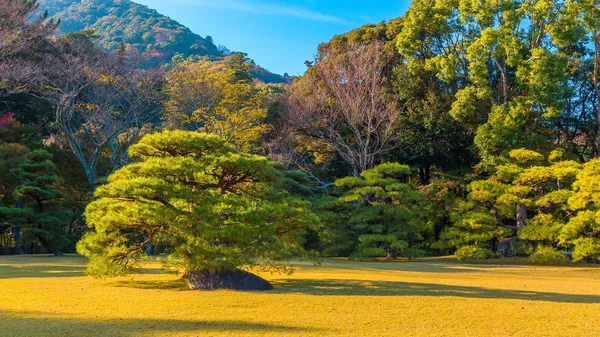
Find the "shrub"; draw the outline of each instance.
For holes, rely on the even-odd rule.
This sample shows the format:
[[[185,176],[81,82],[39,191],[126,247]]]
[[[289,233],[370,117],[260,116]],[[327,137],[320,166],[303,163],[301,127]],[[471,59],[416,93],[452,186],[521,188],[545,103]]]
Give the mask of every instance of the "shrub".
[[[567,256],[562,252],[552,247],[542,246],[537,249],[529,258],[532,262],[539,263],[553,264],[554,263],[564,263],[568,261]]]
[[[470,246],[464,246],[457,250],[455,253],[459,260],[472,259],[486,259],[490,258],[495,257],[495,254],[489,249],[476,246],[468,245]]]
[[[386,249],[379,247],[366,247],[351,255],[349,259],[356,260],[366,260],[385,257],[387,253]]]
[[[424,250],[417,248],[405,248],[407,249],[403,250],[401,255],[406,258],[411,259],[419,258],[427,256],[427,252]]]

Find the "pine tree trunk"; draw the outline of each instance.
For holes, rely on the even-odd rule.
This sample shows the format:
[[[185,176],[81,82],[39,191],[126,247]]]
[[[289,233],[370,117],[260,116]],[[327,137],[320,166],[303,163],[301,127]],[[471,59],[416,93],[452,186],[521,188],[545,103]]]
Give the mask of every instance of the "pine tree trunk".
[[[525,205],[520,203],[517,206],[516,223],[518,228],[522,228],[526,226],[527,222],[527,209]]]
[[[46,238],[40,235],[39,234],[38,238],[41,244],[45,247],[48,252],[50,252],[56,256],[62,256],[63,254],[60,250],[52,245]]]
[[[21,235],[22,225],[14,225],[13,230],[14,240],[15,254],[20,255],[24,254],[19,242],[21,238]],[[16,208],[20,209],[22,206],[23,200],[19,199],[16,204]]]
[[[19,242],[21,237],[21,230],[22,226],[20,225],[16,225],[13,227],[14,243],[15,253],[16,255],[20,255],[24,254]]]

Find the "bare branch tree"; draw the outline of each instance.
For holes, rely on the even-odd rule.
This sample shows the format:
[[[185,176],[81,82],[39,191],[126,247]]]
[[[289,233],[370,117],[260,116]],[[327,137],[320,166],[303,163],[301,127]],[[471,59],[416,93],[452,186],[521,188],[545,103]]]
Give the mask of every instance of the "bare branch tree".
[[[107,54],[96,48],[90,40],[84,36],[74,36],[57,41],[56,52],[43,60],[44,76],[38,77],[34,84],[36,92],[54,105],[56,122],[66,138],[72,151],[82,165],[92,189],[96,187],[98,163],[106,152],[114,170],[127,162],[127,148],[135,142],[144,128],[160,120],[159,116],[162,112],[161,102],[163,98],[162,85],[164,77],[160,70],[140,68],[142,61],[137,53],[122,50],[115,54]]]
[[[394,126],[400,115],[400,110],[390,92],[387,84],[386,71],[391,59],[383,52],[381,42],[367,45],[350,45],[326,56],[314,65],[303,78],[296,81],[291,87],[287,96],[285,118],[291,130],[302,136],[311,138],[328,147],[348,163],[356,174],[373,167],[383,154],[394,148],[395,131]]]
[[[0,95],[8,95],[27,91],[27,80],[38,75],[41,70],[39,63],[41,52],[48,44],[46,39],[55,31],[58,23],[48,19],[46,13],[35,20],[34,17],[38,6],[35,1],[13,0],[0,0]]]

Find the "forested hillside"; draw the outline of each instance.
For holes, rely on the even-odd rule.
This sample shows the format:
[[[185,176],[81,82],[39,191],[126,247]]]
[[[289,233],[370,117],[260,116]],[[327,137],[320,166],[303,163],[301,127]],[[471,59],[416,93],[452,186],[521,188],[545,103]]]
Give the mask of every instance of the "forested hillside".
[[[61,21],[57,31],[62,34],[86,30],[93,30],[98,42],[103,48],[113,51],[118,49],[121,43],[133,47],[150,58],[153,64],[162,64],[170,61],[174,56],[179,55],[185,58],[192,56],[199,56],[211,59],[222,59],[225,53],[219,50],[210,36],[202,37],[176,21],[159,13],[155,10],[128,0],[41,0],[39,12],[47,11],[49,16]],[[283,83],[288,81],[284,77],[270,72],[258,66],[254,66],[252,72],[254,77],[266,83]]]
[[[121,42],[135,47],[142,52],[149,53],[155,57],[168,60],[177,53],[186,56],[195,55],[217,57],[223,56],[211,39],[207,39],[191,32],[188,28],[169,18],[145,6],[126,0],[42,0],[40,4],[40,10],[47,10],[50,16],[60,19],[61,23],[59,27],[60,32],[66,33],[88,29],[93,29],[98,37],[99,43],[108,50],[117,50]]]

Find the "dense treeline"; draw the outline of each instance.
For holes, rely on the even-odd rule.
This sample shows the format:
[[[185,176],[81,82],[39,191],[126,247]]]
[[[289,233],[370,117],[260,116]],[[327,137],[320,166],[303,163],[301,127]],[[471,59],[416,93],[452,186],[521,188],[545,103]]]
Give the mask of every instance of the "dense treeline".
[[[288,85],[265,84],[252,76],[256,66],[239,52],[214,61],[196,57],[178,57],[168,66],[148,67],[148,57],[125,43],[107,52],[89,31],[53,36],[58,23],[45,16],[31,18],[38,5],[28,1],[2,0],[0,28],[0,145],[2,244],[5,253],[74,251],[90,256],[91,275],[119,275],[133,270],[146,254],[168,253],[168,266],[183,271],[197,287],[219,287],[245,266],[287,271],[290,257],[341,256],[363,259],[455,254],[461,259],[525,255],[538,262],[595,261],[600,257],[599,187],[600,73],[600,12],[592,0],[490,2],[417,0],[403,18],[359,28],[321,45],[306,74]]]

